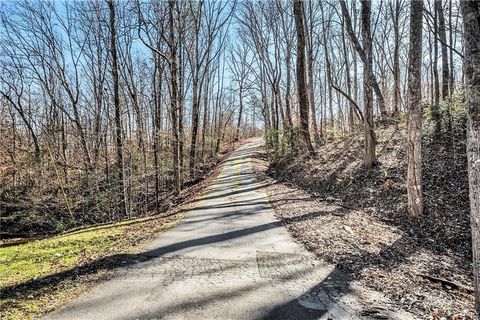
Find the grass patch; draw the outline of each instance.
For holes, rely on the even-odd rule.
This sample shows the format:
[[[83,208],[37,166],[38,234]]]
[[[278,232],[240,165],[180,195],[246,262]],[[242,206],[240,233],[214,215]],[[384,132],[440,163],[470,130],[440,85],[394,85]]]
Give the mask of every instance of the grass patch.
[[[167,218],[146,218],[134,219],[80,230],[46,239],[34,241],[23,244],[0,247],[0,286],[1,290],[0,303],[0,319],[31,319],[36,318],[54,309],[101,279],[108,274],[108,268],[90,269],[78,276],[74,274],[77,269],[95,266],[95,262],[116,254],[138,252],[144,243],[154,235],[175,225],[182,218],[181,214]]]

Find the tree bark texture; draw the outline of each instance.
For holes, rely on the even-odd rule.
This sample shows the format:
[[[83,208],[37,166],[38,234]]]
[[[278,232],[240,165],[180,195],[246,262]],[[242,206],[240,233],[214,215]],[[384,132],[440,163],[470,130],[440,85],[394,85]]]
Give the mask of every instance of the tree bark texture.
[[[423,1],[411,0],[410,27],[409,62],[408,71],[408,88],[409,100],[407,120],[407,153],[408,161],[407,182],[408,204],[408,214],[412,217],[419,217],[423,212],[422,173],[422,156],[421,152],[422,148],[421,144],[422,136],[422,118],[421,95],[421,69],[422,47],[422,19]]]

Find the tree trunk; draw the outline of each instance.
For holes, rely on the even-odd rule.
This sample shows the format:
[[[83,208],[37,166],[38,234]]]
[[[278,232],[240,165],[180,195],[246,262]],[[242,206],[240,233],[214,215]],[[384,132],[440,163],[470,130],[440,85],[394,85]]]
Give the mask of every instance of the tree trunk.
[[[365,128],[364,127],[365,144],[364,167],[371,168],[377,163],[375,151],[376,145],[376,140],[374,128],[373,111],[373,77],[372,64],[373,60],[372,53],[372,43],[370,27],[371,1],[367,0],[363,0],[361,3],[361,13],[363,48],[365,56],[363,77],[364,89],[364,118]]]
[[[422,128],[421,86],[422,33],[422,19],[423,1],[411,0],[410,33],[409,61],[408,74],[408,88],[409,100],[407,124],[407,133],[408,137],[407,144],[408,169],[407,176],[408,214],[412,217],[419,217],[423,212],[422,173],[422,156],[421,152]]]
[[[321,143],[320,137],[317,124],[316,111],[315,101],[314,94],[314,86],[313,65],[314,61],[313,54],[313,28],[312,3],[311,1],[307,3],[309,7],[309,25],[306,29],[307,47],[306,55],[307,61],[306,65],[307,69],[307,75],[308,79],[307,83],[308,101],[310,107],[311,117],[314,134],[314,141],[317,146]]]
[[[401,95],[400,82],[400,33],[399,29],[400,9],[400,0],[395,0],[395,7],[392,11],[392,15],[394,36],[393,64],[393,79],[394,83],[393,98],[393,116],[398,117],[400,110]]]
[[[168,12],[169,16],[169,35],[170,57],[169,61],[170,67],[171,94],[170,101],[171,123],[173,135],[172,142],[173,161],[174,177],[175,191],[178,196],[181,191],[181,185],[179,153],[179,142],[178,119],[177,113],[178,105],[178,94],[177,55],[175,39],[175,33],[174,16],[173,14],[175,2],[174,0],[169,0],[169,8]]]
[[[352,54],[353,66],[352,64],[353,70],[353,99],[358,103],[359,103],[358,96],[358,80],[357,51],[355,50],[355,46],[352,40],[350,39],[351,48]],[[358,18],[357,16],[357,12],[358,11],[354,10],[353,17],[353,27],[356,31]],[[356,4],[355,0],[352,1],[352,5],[355,9],[356,5]]]
[[[178,119],[178,128],[179,136],[178,140],[179,158],[179,170],[180,189],[184,188],[183,187],[184,181],[184,142],[185,138],[184,127],[184,115],[185,93],[185,78],[184,80],[185,72],[183,56],[183,52],[181,50],[177,55],[179,60],[177,67],[178,84],[177,97]],[[181,44],[184,41],[180,35],[178,39]]]
[[[286,61],[286,86],[285,97],[286,111],[286,115],[287,123],[289,127],[293,127],[293,123],[291,113],[290,89],[291,85],[291,64],[290,66],[291,58],[291,47],[292,47],[289,40],[287,40],[287,44]]]
[[[453,0],[449,0],[449,39],[450,53],[449,57],[450,61],[450,71],[449,86],[449,90],[450,96],[452,96],[455,88],[455,71],[453,59],[453,53],[454,53],[453,49],[454,47],[453,34],[452,15],[452,10]],[[458,21],[458,18],[456,18],[456,21]]]
[[[467,149],[469,180],[469,187],[471,214],[470,212],[471,221],[473,262],[473,271],[475,288],[476,308],[477,314],[480,314],[480,53],[480,2],[464,0],[460,2],[464,25],[465,56],[464,61],[465,83],[465,91],[468,111],[467,126]]]
[[[438,11],[434,10],[434,21],[433,50],[433,81],[434,89],[433,104],[431,107],[431,111],[432,117],[435,122],[435,132],[438,136],[441,130],[441,121],[439,105],[440,101],[440,90],[438,70],[438,39],[437,41],[438,33],[438,17],[437,12]]]
[[[243,83],[241,83],[239,89],[239,113],[237,123],[237,127],[236,129],[234,141],[238,141],[240,136],[240,129],[242,117],[243,109]]]
[[[189,161],[189,171],[191,179],[195,179],[195,165],[196,157],[197,139],[199,124],[199,116],[200,118],[199,109],[199,100],[198,70],[197,73],[194,77],[192,85],[192,128]]]
[[[441,91],[442,101],[446,101],[450,94],[449,86],[450,84],[450,74],[448,58],[448,53],[446,33],[445,20],[444,13],[441,0],[435,0],[435,9],[438,16],[438,29],[441,46],[442,75],[442,93]],[[446,103],[446,111],[447,127],[448,131],[452,131],[452,120],[451,116],[450,103]]]
[[[161,143],[160,134],[162,127],[162,81],[163,71],[160,66],[158,57],[154,57],[154,63],[153,86],[154,98],[153,127],[154,127],[153,134],[153,144],[155,176],[155,206],[158,214],[160,206],[160,188],[159,165],[159,155],[161,148]]]
[[[449,74],[448,57],[448,53],[446,34],[445,22],[444,13],[441,0],[435,0],[435,10],[438,17],[438,30],[441,46],[442,75],[442,100],[446,100],[449,95]]]
[[[352,24],[351,18],[348,11],[346,4],[344,0],[340,0],[341,9],[345,20],[345,26],[352,42],[362,61],[366,65],[371,64],[367,55],[367,51],[365,47],[361,45],[353,29]],[[370,77],[369,81],[372,87],[375,92],[379,106],[380,111],[382,112],[381,117],[384,118],[387,116],[385,113],[386,112],[385,101],[377,80],[373,72],[373,68],[370,67],[368,76]],[[369,21],[368,22],[369,37],[368,37],[370,45],[371,46],[370,19],[370,10],[371,5],[370,3],[368,10],[369,11],[368,16]],[[362,9],[365,2],[366,1],[362,1]],[[363,25],[363,14],[362,16],[362,27]],[[372,51],[370,47],[370,56]],[[365,39],[362,40],[365,42]]]
[[[208,102],[209,94],[209,84],[210,78],[214,76],[214,73],[210,74],[208,66],[206,72],[206,77],[204,85],[203,108],[203,126],[201,140],[201,155],[202,161],[204,158],[206,133],[208,129],[209,113]]]
[[[300,128],[303,142],[311,155],[315,153],[311,142],[309,130],[309,122],[307,94],[305,79],[305,49],[306,45],[305,40],[305,29],[303,9],[303,1],[295,0],[294,3],[294,8],[295,23],[297,35],[297,68],[296,73],[298,97],[300,120]]]
[[[328,106],[330,125],[332,131],[334,132],[335,130],[335,122],[333,110],[333,97],[332,82],[333,84],[332,77],[332,73],[330,61],[329,56],[330,48],[328,48],[327,43],[325,36],[324,35],[325,40],[324,41],[325,45],[324,46],[325,53],[326,75],[327,75],[326,80],[326,87],[328,91]],[[327,120],[326,123],[328,123]]]
[[[321,6],[322,14],[322,27],[323,39],[324,59],[326,68],[325,77],[325,93],[328,88],[328,108],[330,116],[330,120],[331,128],[334,132],[335,126],[333,111],[333,107],[332,80],[332,76],[331,65],[329,55],[330,50],[329,49],[327,39],[327,31],[329,29],[325,23],[326,18],[324,16],[323,6]],[[325,121],[325,132],[327,125],[327,121]],[[325,112],[324,114],[324,118],[327,118]]]
[[[352,82],[350,73],[349,56],[347,47],[345,39],[345,33],[343,28],[342,30],[342,46],[344,57],[345,66],[346,82],[346,86],[347,94],[350,98],[351,96],[351,87]],[[355,109],[353,101],[352,102],[349,98],[348,100],[349,104],[348,111],[348,121],[349,129],[352,133],[354,129],[354,109]],[[344,20],[343,18],[343,22],[344,24]]]
[[[122,216],[127,216],[126,208],[123,165],[123,146],[122,127],[119,92],[118,60],[117,53],[116,41],[115,10],[115,6],[113,0],[109,0],[108,2],[110,17],[110,32],[112,68],[112,73],[114,96],[115,119],[116,157],[117,182],[117,192],[119,193],[120,197],[119,209]]]

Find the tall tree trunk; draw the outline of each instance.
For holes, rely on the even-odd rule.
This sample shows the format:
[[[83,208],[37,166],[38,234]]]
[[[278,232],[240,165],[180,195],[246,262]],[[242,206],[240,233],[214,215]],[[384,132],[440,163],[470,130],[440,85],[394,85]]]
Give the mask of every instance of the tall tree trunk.
[[[345,20],[345,26],[352,42],[362,61],[366,65],[371,64],[367,55],[366,49],[359,41],[353,29],[352,24],[351,18],[346,5],[345,0],[340,0],[341,9]],[[375,93],[381,114],[382,118],[387,117],[386,112],[385,101],[372,68],[370,66],[368,76],[371,77],[369,81],[373,90],[375,91]],[[370,18],[371,5],[370,3],[368,10],[369,11],[368,16],[369,22],[368,20],[369,42],[371,47],[371,45]],[[366,2],[362,0],[362,8]],[[363,21],[363,14],[362,17],[362,28],[364,24]],[[370,57],[372,51],[370,47]],[[362,40],[365,42],[365,39]],[[362,33],[363,35],[363,28]]]
[[[358,92],[359,92],[358,85],[358,72],[357,51],[356,51],[354,42],[350,39],[351,48],[352,54],[353,66],[352,64],[353,70],[353,98],[359,105]],[[357,28],[358,15],[357,17],[357,10],[354,10],[353,15],[353,27],[355,32]],[[352,0],[352,5],[355,9],[356,5],[356,1]],[[344,23],[345,25],[345,20]]]
[[[243,83],[241,83],[239,89],[239,113],[237,122],[237,126],[235,134],[234,141],[238,141],[239,139],[240,133],[240,129],[243,111]]]
[[[422,128],[421,86],[422,40],[422,19],[423,1],[411,0],[410,33],[409,61],[408,74],[408,88],[409,100],[407,124],[407,133],[408,137],[407,144],[408,168],[407,179],[408,207],[408,212],[410,216],[417,217],[421,215],[423,211],[422,172],[422,156],[421,152]]]
[[[303,142],[311,155],[315,153],[311,142],[309,130],[309,121],[307,95],[305,76],[305,49],[306,45],[305,40],[305,29],[303,9],[303,1],[298,0],[294,0],[294,13],[297,36],[297,68],[296,73],[298,97],[300,120],[300,128]]]
[[[435,9],[438,16],[438,29],[441,46],[442,75],[442,90],[441,95],[443,101],[447,100],[450,94],[449,85],[450,87],[450,74],[448,58],[448,53],[446,32],[444,12],[441,0],[435,0]],[[451,116],[450,103],[446,103],[446,114],[448,132],[452,130],[452,120]]]
[[[211,75],[207,66],[206,74],[206,78],[204,83],[203,110],[203,126],[201,140],[201,155],[202,161],[204,157],[205,143],[206,133],[208,129],[209,111],[208,105],[209,89],[210,78],[213,77],[213,72]]]
[[[307,2],[309,13],[309,24],[306,30],[307,45],[306,56],[307,61],[306,65],[308,82],[307,80],[308,103],[310,108],[311,118],[314,134],[314,141],[317,146],[321,143],[320,137],[317,124],[316,111],[314,92],[314,86],[313,65],[314,61],[313,54],[313,18],[312,1]],[[305,16],[303,20],[307,21]]]
[[[177,104],[178,108],[178,127],[179,137],[178,141],[179,155],[179,166],[180,170],[179,174],[180,184],[180,189],[184,188],[183,187],[184,181],[184,142],[185,138],[184,127],[184,115],[185,93],[185,73],[183,56],[184,52],[180,51],[177,56],[178,56],[177,74],[178,78]],[[183,38],[179,35],[179,43],[183,43]]]
[[[467,124],[467,149],[469,180],[469,187],[471,214],[470,212],[471,221],[473,262],[473,271],[475,288],[476,308],[477,314],[480,314],[480,53],[480,2],[464,0],[460,2],[464,25],[465,56],[464,61],[465,83],[465,91],[468,111]]]
[[[324,46],[325,53],[326,75],[326,88],[328,91],[328,106],[330,125],[332,131],[335,131],[335,122],[333,110],[333,97],[332,82],[333,84],[332,77],[332,70],[330,61],[329,56],[330,48],[328,48],[327,43],[325,36],[324,35],[325,40],[324,41],[325,45]],[[326,123],[328,123],[327,120]]]
[[[393,79],[394,83],[393,94],[393,116],[398,117],[400,110],[401,95],[400,82],[400,33],[399,29],[400,11],[400,0],[395,0],[395,6],[391,13],[393,22],[394,39],[393,62]]]
[[[347,93],[351,98],[351,84],[352,82],[350,73],[349,56],[345,38],[345,34],[344,29],[343,27],[341,32],[342,38],[342,50],[343,48],[345,66],[346,84]],[[349,100],[348,99],[349,104],[348,111],[348,120],[349,130],[352,131],[354,130],[354,110],[355,108],[353,104],[353,101]],[[344,24],[344,20],[343,18],[343,22]]]
[[[449,74],[448,53],[446,34],[445,22],[444,13],[442,5],[442,0],[435,0],[435,10],[438,17],[438,30],[441,47],[442,74],[442,90],[441,94],[442,96],[442,100],[446,100],[449,95]]]
[[[157,213],[160,207],[160,185],[159,168],[159,156],[161,149],[161,140],[160,136],[162,127],[162,81],[163,71],[160,66],[158,57],[154,57],[154,63],[153,86],[154,99],[153,126],[153,144],[155,176],[155,201]]]
[[[432,118],[435,120],[435,133],[438,134],[441,130],[441,121],[439,104],[440,102],[440,90],[438,70],[438,39],[437,41],[438,33],[438,17],[437,12],[438,11],[434,10],[434,21],[433,50],[433,71],[434,99],[433,105],[431,107]]]
[[[373,72],[372,67],[373,63],[372,50],[372,41],[370,27],[371,3],[369,0],[361,0],[361,13],[363,48],[365,56],[363,77],[364,89],[364,116],[365,128],[364,127],[365,144],[364,166],[369,169],[377,163],[375,151],[376,145],[376,138],[374,129],[373,108]]]
[[[122,125],[119,91],[118,61],[117,53],[116,40],[115,9],[115,5],[113,0],[109,0],[108,2],[110,17],[110,37],[111,45],[112,73],[114,96],[115,119],[116,145],[116,168],[118,177],[117,186],[118,187],[117,191],[120,195],[119,209],[122,216],[127,216],[126,207],[126,201],[124,181],[123,148]]]
[[[430,97],[430,106],[433,107],[434,103],[434,99],[435,93],[434,95],[435,90],[434,89],[434,84],[433,57],[433,45],[432,36],[430,32],[428,34],[428,48],[429,56],[428,54],[429,60],[428,58],[429,64],[429,77],[430,77],[428,82],[430,83],[429,89]]]
[[[286,76],[285,102],[286,108],[285,117],[286,115],[286,123],[289,128],[293,127],[293,124],[291,112],[291,99],[290,101],[291,95],[291,62],[292,42],[292,38],[290,37],[289,30],[286,24],[286,19],[284,15],[281,15],[282,28],[286,46],[285,58]]]
[[[199,94],[199,90],[198,71],[196,71],[196,75],[194,75],[192,86],[192,128],[189,161],[189,170],[190,176],[193,180],[195,177],[195,165],[196,157],[197,139],[199,124],[199,116],[200,118],[199,109],[199,105],[200,99]]]
[[[450,69],[449,88],[450,96],[452,96],[455,88],[455,71],[453,59],[453,55],[454,51],[453,52],[454,44],[453,33],[452,16],[452,12],[453,0],[449,0],[449,39],[450,53],[449,57],[450,61]],[[458,18],[454,18],[457,20],[458,22]]]
[[[326,68],[325,77],[325,93],[328,88],[328,108],[330,116],[330,122],[332,131],[335,129],[335,125],[333,112],[333,108],[332,79],[332,74],[329,51],[330,51],[327,40],[327,32],[329,29],[329,25],[327,26],[325,22],[326,18],[324,15],[324,11],[323,6],[320,1],[322,13],[322,25],[324,57],[325,64]],[[327,121],[325,121],[325,132],[327,125]],[[326,118],[326,111],[324,114],[324,118]]]
[[[170,101],[171,123],[173,136],[172,141],[173,162],[175,191],[178,196],[181,191],[181,177],[179,146],[178,114],[177,113],[179,105],[178,100],[178,86],[177,53],[175,39],[174,11],[175,1],[173,0],[168,0],[169,8],[168,12],[169,18],[169,35],[170,57],[169,56],[170,71],[171,93]]]
[[[285,97],[286,111],[286,115],[287,123],[289,127],[293,127],[293,123],[291,113],[291,102],[290,98],[291,92],[290,93],[291,83],[291,53],[292,47],[290,43],[290,40],[286,40],[287,42],[286,62],[286,86]]]

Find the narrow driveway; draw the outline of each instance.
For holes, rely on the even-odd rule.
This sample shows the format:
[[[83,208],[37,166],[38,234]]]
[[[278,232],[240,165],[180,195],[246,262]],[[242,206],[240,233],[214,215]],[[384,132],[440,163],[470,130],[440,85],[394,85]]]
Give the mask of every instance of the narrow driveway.
[[[382,316],[388,318],[409,319],[408,315],[384,308],[386,301],[381,294],[358,288],[344,275],[334,267],[318,261],[290,237],[283,225],[275,218],[267,197],[252,172],[250,158],[252,150],[259,142],[254,142],[241,147],[227,160],[221,173],[180,223],[172,229],[160,235],[141,256],[145,259],[115,271],[113,277],[59,310],[49,315],[44,319],[280,319],[362,319]]]

